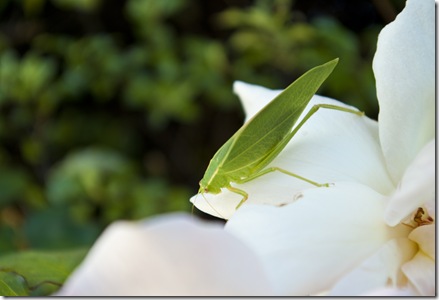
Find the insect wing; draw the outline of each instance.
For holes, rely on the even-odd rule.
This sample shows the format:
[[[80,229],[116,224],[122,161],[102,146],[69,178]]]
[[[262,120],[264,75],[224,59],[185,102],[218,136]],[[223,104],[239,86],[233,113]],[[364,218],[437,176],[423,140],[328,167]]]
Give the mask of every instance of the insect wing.
[[[221,173],[228,174],[238,175],[242,177],[252,170],[261,169],[276,157],[275,154],[269,161],[265,158],[271,154],[273,149],[280,143],[291,130],[312,97],[317,91],[320,86],[333,70],[338,62],[338,58],[327,63],[314,68],[307,72],[289,86],[281,93],[238,130],[232,138],[233,142],[228,150],[228,154],[223,159],[221,166]],[[264,160],[264,165],[258,164]]]

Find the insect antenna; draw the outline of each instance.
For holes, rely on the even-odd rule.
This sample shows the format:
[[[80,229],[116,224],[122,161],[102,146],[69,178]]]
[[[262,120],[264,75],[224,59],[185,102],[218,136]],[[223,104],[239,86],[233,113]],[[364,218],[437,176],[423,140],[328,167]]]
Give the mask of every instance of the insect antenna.
[[[194,201],[192,203],[192,216],[194,212],[195,203],[197,200],[199,195],[201,195],[211,209],[219,216],[224,219],[226,219],[222,214],[217,211],[214,207],[208,200],[204,195],[204,193],[198,193],[195,197]]]

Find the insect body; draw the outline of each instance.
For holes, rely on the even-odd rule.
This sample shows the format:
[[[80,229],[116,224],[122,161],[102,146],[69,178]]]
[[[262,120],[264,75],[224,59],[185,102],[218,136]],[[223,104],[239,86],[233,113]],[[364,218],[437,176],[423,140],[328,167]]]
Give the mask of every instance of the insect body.
[[[288,87],[247,122],[219,149],[212,159],[200,183],[199,194],[208,193],[217,194],[221,192],[221,188],[226,188],[235,193],[244,196],[238,207],[248,198],[248,194],[242,190],[231,186],[232,182],[240,184],[274,171],[278,171],[305,181],[317,186],[328,186],[328,184],[320,184],[278,167],[265,167],[275,159],[306,121],[320,108],[333,109],[363,115],[362,112],[334,105],[320,104],[313,106],[298,125],[292,130],[298,119],[314,94],[323,82],[330,74],[336,66],[338,58],[327,63],[314,68],[303,75]]]

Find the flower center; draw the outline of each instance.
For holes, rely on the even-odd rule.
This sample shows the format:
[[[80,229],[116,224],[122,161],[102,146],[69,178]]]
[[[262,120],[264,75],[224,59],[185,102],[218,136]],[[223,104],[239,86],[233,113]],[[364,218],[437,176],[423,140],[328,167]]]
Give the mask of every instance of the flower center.
[[[430,216],[428,214],[422,207],[419,207],[415,213],[413,217],[413,221],[419,226],[432,224],[434,221],[434,219]]]
[[[430,216],[428,214],[424,208],[420,207],[418,207],[418,208],[413,214],[406,222],[402,222],[401,224],[412,228],[413,229],[414,229],[420,226],[427,225],[434,223],[434,219]]]

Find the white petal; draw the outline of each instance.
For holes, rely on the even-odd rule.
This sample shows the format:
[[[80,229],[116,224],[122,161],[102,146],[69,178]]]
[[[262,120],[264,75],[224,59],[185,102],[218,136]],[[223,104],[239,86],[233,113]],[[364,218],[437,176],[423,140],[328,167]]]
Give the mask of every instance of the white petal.
[[[246,205],[239,209],[227,223],[225,229],[236,235],[245,242],[260,256],[273,283],[279,292],[284,295],[305,295],[316,294],[330,288],[345,274],[359,265],[393,236],[407,233],[387,227],[382,218],[384,206],[383,201],[383,196],[365,186],[354,184],[346,183],[336,185],[326,189],[316,188],[303,191],[301,198],[294,203],[281,207],[275,207],[268,205]]]
[[[211,194],[207,193],[201,194],[197,194],[190,198],[190,202],[198,209],[203,212],[219,218],[225,219],[229,219],[235,212],[237,207],[241,201],[243,197],[239,194],[233,193],[226,189],[222,189],[220,194]],[[251,200],[245,201],[248,203],[253,203],[253,197],[252,195]],[[249,189],[244,191],[249,192]],[[253,192],[251,193],[253,196]]]
[[[283,91],[281,90],[273,90],[260,86],[247,83],[240,81],[235,81],[233,87],[235,94],[238,95],[243,106],[246,117],[246,121],[252,117],[260,110],[278,95]]]
[[[435,261],[430,258],[422,252],[418,252],[414,258],[402,267],[403,271],[410,281],[416,288],[422,296],[435,296]]]
[[[387,172],[378,139],[377,125],[375,121],[349,113],[320,108],[305,124],[292,139],[287,146],[268,166],[278,167],[319,183],[332,183],[342,181],[358,182],[371,187],[382,194],[389,194],[394,188]],[[244,184],[233,184],[233,186],[245,191],[249,196],[247,203],[265,203],[275,205],[290,203],[303,190],[314,186],[306,182],[279,172],[264,175]],[[236,207],[243,197],[224,189],[219,195],[196,195],[190,200],[199,209],[210,214],[228,219],[233,213]],[[322,96],[314,96],[307,107],[306,113],[313,105],[323,103],[347,107],[342,103]]]
[[[435,125],[435,2],[431,0],[408,0],[404,9],[397,17],[395,21],[386,26],[380,33],[373,63],[373,68],[376,79],[377,93],[380,109],[379,117],[380,137],[384,153],[391,173],[395,183],[399,181],[405,169],[424,145],[435,136]]]
[[[391,197],[385,213],[385,219],[390,226],[393,226],[397,224],[412,213],[416,211],[418,207],[422,207],[425,203],[429,203],[435,196],[435,140],[432,140],[422,149],[414,160],[411,165],[409,165],[401,181],[393,195]]]
[[[185,215],[169,215],[142,222],[117,222],[111,225],[98,240],[81,265],[66,282],[59,295],[66,296],[102,296],[106,295],[117,296],[135,295],[140,296],[178,296],[273,295],[267,280],[255,255],[237,239],[224,231],[222,226],[205,223]]]
[[[349,113],[328,109],[321,109],[312,116],[298,132],[280,155],[270,165],[283,167],[305,177],[321,183],[343,181],[349,181],[364,184],[383,194],[391,192],[394,188],[386,170],[379,142],[376,122],[366,117],[362,117]],[[332,104],[356,110],[357,109],[338,101],[329,98],[316,95],[312,99],[299,120],[316,104]]]
[[[366,260],[357,268],[352,271],[340,280],[335,286],[330,293],[331,296],[340,296],[359,295],[366,294],[371,291],[392,287],[394,288],[405,284],[404,277],[400,270],[402,265],[413,257],[417,251],[417,245],[406,238],[392,239],[382,247],[373,255]]]
[[[418,227],[410,233],[409,238],[413,241],[417,243],[422,251],[426,254],[432,259],[435,260],[435,241],[436,243],[435,234],[435,224],[429,224],[431,225],[420,226]]]
[[[419,293],[410,287],[406,287],[402,288],[383,288],[370,291],[361,295],[362,296],[371,296],[392,297],[399,297],[404,296],[408,297],[411,296],[415,297],[416,296],[420,296]]]

